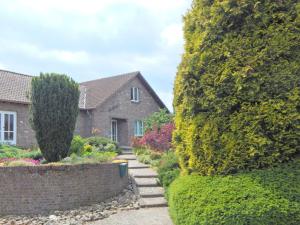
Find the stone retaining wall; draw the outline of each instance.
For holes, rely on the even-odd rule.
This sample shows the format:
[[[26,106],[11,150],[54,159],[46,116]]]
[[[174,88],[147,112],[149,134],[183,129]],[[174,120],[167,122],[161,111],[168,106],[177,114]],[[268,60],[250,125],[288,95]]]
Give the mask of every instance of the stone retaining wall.
[[[121,178],[119,172],[119,164],[108,163],[106,164],[96,164],[47,166],[17,167],[0,167],[0,215],[16,214],[38,214],[49,213],[55,210],[62,210],[69,209],[100,202],[117,194],[128,185],[128,174]]]

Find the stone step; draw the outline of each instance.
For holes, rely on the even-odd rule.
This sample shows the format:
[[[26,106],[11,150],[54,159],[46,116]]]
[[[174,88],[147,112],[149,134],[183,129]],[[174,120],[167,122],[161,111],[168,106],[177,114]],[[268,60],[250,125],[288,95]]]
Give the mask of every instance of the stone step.
[[[128,163],[128,168],[131,169],[136,169],[149,168],[149,166],[145,164],[141,163],[136,160],[130,160]]]
[[[135,182],[138,188],[139,187],[155,187],[159,186],[158,182],[156,178],[135,178]]]
[[[135,155],[120,155],[116,157],[119,159],[126,160],[136,160],[136,159]]]
[[[122,155],[133,155],[133,152],[126,151],[122,151]]]
[[[164,189],[161,187],[140,187],[138,188],[140,196],[143,198],[147,198],[160,197],[164,197]]]
[[[164,197],[157,197],[153,198],[140,198],[139,202],[141,207],[144,208],[161,207],[165,207],[167,206],[167,202]]]
[[[152,169],[148,168],[143,168],[141,169],[129,169],[129,173],[136,178],[156,178],[158,176],[156,172]]]

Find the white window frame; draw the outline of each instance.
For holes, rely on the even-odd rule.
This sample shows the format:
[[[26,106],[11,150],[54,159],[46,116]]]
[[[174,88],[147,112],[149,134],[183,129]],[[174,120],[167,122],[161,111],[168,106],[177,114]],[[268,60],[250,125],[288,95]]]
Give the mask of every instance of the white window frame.
[[[0,143],[14,145],[16,145],[17,133],[17,114],[16,112],[6,111],[0,111],[0,118],[1,122],[0,133]],[[4,140],[4,126],[5,128],[4,119],[4,114],[13,115],[14,119],[13,126],[13,140],[5,141]]]
[[[132,87],[131,90],[131,101],[136,103],[140,101],[140,91],[138,87]]]
[[[113,119],[111,121],[111,140],[115,141],[115,142],[118,142],[118,124],[117,120]],[[116,125],[116,136],[115,134],[116,138],[115,140],[113,138],[113,123],[117,124]]]
[[[137,137],[142,137],[144,134],[144,124],[142,120],[135,120],[134,123],[134,136]]]

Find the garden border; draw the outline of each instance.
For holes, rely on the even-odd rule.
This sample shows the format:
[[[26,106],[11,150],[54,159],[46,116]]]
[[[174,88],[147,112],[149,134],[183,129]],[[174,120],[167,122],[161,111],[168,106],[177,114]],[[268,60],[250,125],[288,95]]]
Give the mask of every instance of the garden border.
[[[0,215],[41,214],[46,214],[56,210],[65,210],[100,202],[116,195],[122,191],[129,184],[128,175],[128,171],[122,178],[120,175],[120,163],[102,163],[100,164],[87,164],[65,165],[49,165],[31,166],[9,167],[0,167]]]

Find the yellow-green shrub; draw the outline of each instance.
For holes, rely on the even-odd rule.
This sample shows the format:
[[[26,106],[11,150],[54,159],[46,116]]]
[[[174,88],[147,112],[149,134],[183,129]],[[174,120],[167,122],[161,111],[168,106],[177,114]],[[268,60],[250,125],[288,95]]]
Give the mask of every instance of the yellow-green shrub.
[[[223,176],[207,176],[191,175],[178,178],[171,185],[168,192],[170,213],[175,225],[213,225],[217,224],[230,225],[293,225],[300,224],[300,161],[284,164],[277,168],[271,168],[233,175]]]
[[[220,1],[194,0],[192,8],[185,17],[185,52],[176,77],[174,93],[174,100],[176,131],[173,136],[174,142],[181,166],[184,170],[189,172],[194,171],[204,175],[232,173],[244,169],[250,169],[266,167],[278,162],[288,161],[296,154],[300,152],[300,100],[299,96],[300,76],[300,3],[294,0],[276,1],[271,0],[259,1],[251,0],[247,1],[229,0]]]

